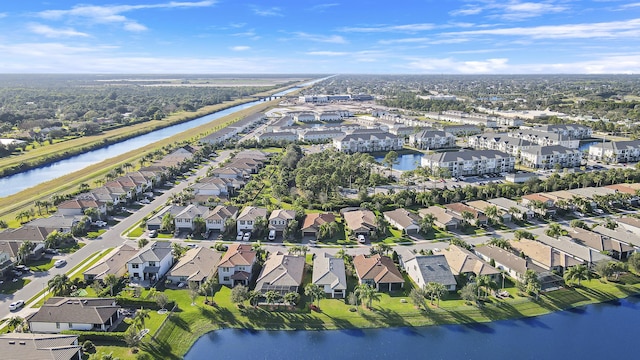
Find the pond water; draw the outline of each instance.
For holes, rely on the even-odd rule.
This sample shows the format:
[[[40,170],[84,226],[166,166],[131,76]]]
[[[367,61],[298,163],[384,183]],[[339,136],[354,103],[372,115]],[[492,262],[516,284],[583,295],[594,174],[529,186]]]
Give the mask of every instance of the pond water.
[[[396,164],[392,168],[395,170],[407,171],[414,170],[421,165],[421,159],[423,156],[423,154],[403,154],[398,156],[398,160]],[[382,163],[384,156],[379,156],[374,158],[378,163]]]
[[[578,308],[537,317],[470,325],[451,325],[416,328],[395,328],[367,330],[295,331],[259,331],[224,329],[208,333],[197,340],[185,356],[185,360],[213,359],[351,359],[572,359],[605,359],[615,357],[634,358],[632,346],[637,340],[637,325],[640,321],[640,298],[632,297],[624,300]]]
[[[5,197],[42,183],[79,170],[102,161],[170,137],[187,130],[207,123],[227,115],[243,110],[260,103],[260,101],[255,101],[236,106],[182,123],[158,130],[98,149],[94,150],[38,168],[0,178],[0,197]],[[299,89],[298,85],[273,95],[282,96]],[[302,88],[325,79],[319,79],[301,85]]]

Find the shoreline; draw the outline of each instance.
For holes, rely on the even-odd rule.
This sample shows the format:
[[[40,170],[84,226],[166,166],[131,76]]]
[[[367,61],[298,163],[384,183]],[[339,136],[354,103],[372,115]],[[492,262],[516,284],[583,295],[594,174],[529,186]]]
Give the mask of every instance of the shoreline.
[[[210,332],[223,329],[243,329],[251,331],[310,331],[360,329],[377,329],[407,327],[426,327],[444,325],[457,325],[480,324],[503,320],[513,320],[535,317],[589,305],[615,301],[640,294],[640,284],[626,285],[601,282],[597,279],[583,282],[582,286],[568,287],[541,295],[539,300],[527,297],[514,297],[507,301],[495,301],[491,298],[491,303],[480,307],[467,305],[448,307],[444,302],[440,308],[429,307],[428,312],[416,310],[412,304],[406,304],[412,309],[406,313],[400,313],[374,305],[372,310],[359,309],[345,317],[330,316],[330,312],[311,313],[303,311],[292,313],[268,312],[272,318],[288,318],[288,324],[281,321],[271,322],[262,322],[259,327],[242,322],[214,322],[216,310],[201,309],[204,305],[198,304],[206,324],[196,321],[190,323],[188,341],[174,341],[173,329],[163,329],[153,336],[157,339],[147,346],[153,347],[153,343],[171,344],[172,354],[182,358],[193,346],[198,339]],[[219,307],[225,313],[240,313],[244,312],[233,305],[234,308]],[[618,289],[617,294],[601,290],[603,288]],[[597,293],[600,298],[584,296]],[[326,307],[326,300],[322,300],[320,308]],[[580,301],[570,301],[574,298],[584,298]],[[248,309],[247,313],[254,311],[264,311]],[[295,321],[295,317],[299,317],[301,321]]]

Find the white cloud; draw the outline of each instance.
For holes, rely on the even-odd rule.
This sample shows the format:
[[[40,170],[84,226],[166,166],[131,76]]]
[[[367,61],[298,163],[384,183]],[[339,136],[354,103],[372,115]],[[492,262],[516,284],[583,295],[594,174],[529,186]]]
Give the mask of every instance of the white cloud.
[[[435,24],[425,23],[419,23],[415,24],[395,25],[383,25],[367,27],[345,27],[338,30],[344,32],[372,33],[391,32],[396,32],[415,33],[415,32],[431,30],[435,28]]]
[[[262,8],[256,6],[252,6],[251,8],[254,13],[255,14],[260,16],[271,17],[280,17],[284,16],[282,13],[282,9],[278,7]]]
[[[143,25],[121,14],[137,10],[165,8],[183,8],[206,7],[214,5],[216,1],[200,1],[198,2],[172,2],[155,4],[139,5],[107,5],[103,6],[93,5],[77,5],[68,10],[47,10],[37,13],[36,16],[50,20],[65,20],[65,19],[86,21],[91,24],[121,24],[125,30],[135,32],[143,31],[148,29]]]
[[[0,20],[1,18],[5,18],[9,15],[6,13],[0,13]]]
[[[523,2],[519,0],[497,0],[477,0],[475,4],[465,5],[463,8],[452,11],[449,14],[453,16],[464,16],[477,15],[485,12],[489,17],[512,21],[517,21],[542,16],[548,14],[564,12],[570,8],[563,4],[558,4],[553,0],[549,0],[538,2],[531,2],[527,1]]]
[[[28,29],[32,32],[37,34],[42,35],[48,38],[75,37],[89,37],[90,35],[70,28],[60,29],[55,29],[49,26],[41,24],[33,23],[28,25]]]
[[[504,58],[499,58],[489,59],[482,61],[461,61],[450,58],[418,58],[409,62],[408,67],[411,69],[431,73],[448,73],[477,74],[502,73],[507,67],[508,59]]]
[[[234,51],[246,51],[251,49],[251,47],[247,46],[234,46],[230,48],[230,49]]]
[[[530,27],[517,27],[453,32],[441,34],[448,36],[491,35],[510,36],[520,36],[529,37],[535,39],[577,39],[600,38],[621,38],[638,37],[640,34],[640,19],[631,19],[633,20],[608,22],[556,25],[549,25]]]
[[[347,52],[326,51],[309,51],[311,52],[306,52],[307,55],[318,56],[327,56],[331,57],[340,56],[345,56],[350,54]]]
[[[298,38],[303,40],[307,40],[316,42],[329,43],[344,44],[348,42],[341,36],[337,35],[321,35],[311,34],[303,32],[295,32],[294,35]]]
[[[322,4],[318,4],[309,8],[308,10],[310,11],[317,12],[323,12],[327,9],[333,7],[339,6],[339,4],[337,3],[326,3]]]

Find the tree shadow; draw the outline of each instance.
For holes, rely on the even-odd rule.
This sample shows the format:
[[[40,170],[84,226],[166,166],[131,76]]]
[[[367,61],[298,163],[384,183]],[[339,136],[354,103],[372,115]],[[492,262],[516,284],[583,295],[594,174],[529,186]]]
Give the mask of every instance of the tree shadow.
[[[181,358],[177,356],[173,353],[171,346],[165,341],[152,340],[153,341],[142,343],[140,346],[140,348],[151,355],[155,359],[166,359],[177,360]]]

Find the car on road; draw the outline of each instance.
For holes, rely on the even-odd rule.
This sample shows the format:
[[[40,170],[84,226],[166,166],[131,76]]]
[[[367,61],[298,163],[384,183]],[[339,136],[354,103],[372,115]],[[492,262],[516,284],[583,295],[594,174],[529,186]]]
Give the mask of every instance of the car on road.
[[[14,302],[12,302],[9,306],[9,310],[11,311],[15,311],[19,309],[23,306],[24,306],[25,302],[24,300],[18,300]]]
[[[27,272],[31,269],[30,268],[24,265],[18,265],[13,268],[17,271],[23,272]]]
[[[243,241],[249,241],[251,237],[251,232],[248,232],[244,233],[244,234],[242,238]]]
[[[197,248],[197,244],[187,244],[186,246],[193,249],[193,248]]]
[[[54,262],[54,266],[57,268],[64,266],[67,262],[65,259],[59,259]]]
[[[363,237],[365,236],[361,234],[357,236],[357,241],[360,243],[365,243],[366,241],[365,237]]]
[[[574,214],[579,217],[583,217],[585,216],[582,212],[576,211],[575,210]]]

